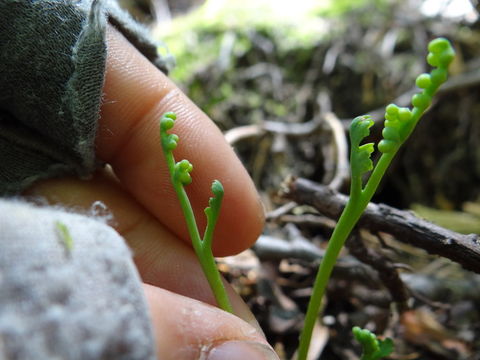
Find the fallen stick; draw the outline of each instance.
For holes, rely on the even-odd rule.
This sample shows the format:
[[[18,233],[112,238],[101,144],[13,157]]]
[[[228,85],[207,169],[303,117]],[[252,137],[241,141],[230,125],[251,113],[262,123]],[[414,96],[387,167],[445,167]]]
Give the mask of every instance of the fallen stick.
[[[373,232],[384,232],[393,235],[397,240],[425,250],[429,253],[447,258],[459,264],[466,269],[480,274],[480,236],[476,234],[463,235],[447,229],[416,217],[411,211],[404,211],[382,204],[370,203],[360,220],[357,226],[365,228]],[[302,178],[292,178],[287,181],[283,196],[298,203],[312,206],[325,216],[336,219],[339,217],[347,201],[348,197],[327,187]]]

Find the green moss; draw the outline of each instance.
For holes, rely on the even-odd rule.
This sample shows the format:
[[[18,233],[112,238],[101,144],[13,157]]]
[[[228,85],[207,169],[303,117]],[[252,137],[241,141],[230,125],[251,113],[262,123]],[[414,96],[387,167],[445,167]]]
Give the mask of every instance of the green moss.
[[[413,204],[411,207],[415,214],[432,222],[438,225],[457,232],[465,234],[475,233],[480,234],[480,217],[478,215],[460,211],[442,210],[432,208],[417,204]]]
[[[249,51],[251,47],[251,41],[248,35],[251,31],[268,34],[280,52],[286,52],[292,49],[310,48],[317,42],[329,35],[332,30],[327,24],[326,18],[337,17],[371,3],[384,3],[386,0],[359,0],[355,2],[348,0],[323,1],[309,0],[304,0],[300,2],[257,0],[232,0],[226,1],[208,0],[202,7],[186,16],[177,18],[165,28],[159,28],[157,37],[162,39],[177,59],[177,66],[172,73],[172,77],[182,82],[191,74],[207,64],[217,61],[223,55],[222,51],[228,50],[238,58]],[[231,41],[231,48],[227,49],[227,41]]]

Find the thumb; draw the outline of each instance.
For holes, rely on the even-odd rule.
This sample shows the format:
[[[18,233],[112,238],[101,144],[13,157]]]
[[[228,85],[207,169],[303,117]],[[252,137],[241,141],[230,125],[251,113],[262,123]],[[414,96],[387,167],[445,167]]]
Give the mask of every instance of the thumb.
[[[164,360],[191,359],[220,360],[228,359],[233,360],[278,360],[277,356],[261,334],[254,328],[239,318],[212,306],[150,285],[145,284],[144,289],[150,308],[153,324],[157,349],[157,358]]]

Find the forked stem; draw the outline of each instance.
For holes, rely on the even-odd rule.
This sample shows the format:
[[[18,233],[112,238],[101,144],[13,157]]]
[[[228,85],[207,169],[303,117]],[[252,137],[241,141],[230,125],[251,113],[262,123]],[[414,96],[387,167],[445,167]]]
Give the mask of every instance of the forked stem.
[[[173,127],[176,115],[170,112],[163,115],[160,122],[160,132],[161,142],[170,175],[171,181],[180,203],[192,244],[202,269],[211,288],[218,305],[222,309],[233,314],[233,309],[228,296],[220,274],[216,265],[214,257],[211,248],[214,229],[218,219],[223,195],[223,188],[220,182],[216,180],[212,185],[212,191],[214,195],[210,200],[210,206],[205,209],[207,217],[207,225],[203,239],[201,238],[190,201],[184,187],[191,182],[190,172],[192,171],[193,167],[186,159],[176,163],[172,152],[176,147],[179,139],[177,135],[166,132]]]
[[[369,135],[369,128],[374,124],[369,116],[362,116],[355,118],[352,122],[350,130],[351,153],[350,162],[352,177],[350,191],[350,197],[329,241],[328,246],[317,273],[305,319],[304,327],[300,336],[300,342],[297,354],[297,360],[306,360],[316,319],[320,311],[322,299],[325,293],[326,287],[339,254],[346,240],[361,216],[377,189],[387,169],[401,145],[405,142],[414,129],[420,118],[431,103],[432,97],[436,92],[441,84],[446,81],[448,67],[454,57],[454,51],[447,39],[439,38],[430,42],[427,60],[430,65],[436,67],[430,74],[421,74],[416,81],[417,86],[424,90],[412,97],[413,109],[400,108],[392,104],[386,108],[385,121],[385,127],[382,133],[384,138],[378,145],[378,150],[383,153],[374,168],[370,157],[375,148],[372,143],[360,145],[361,141]],[[362,177],[366,173],[372,171],[365,187],[363,187]]]

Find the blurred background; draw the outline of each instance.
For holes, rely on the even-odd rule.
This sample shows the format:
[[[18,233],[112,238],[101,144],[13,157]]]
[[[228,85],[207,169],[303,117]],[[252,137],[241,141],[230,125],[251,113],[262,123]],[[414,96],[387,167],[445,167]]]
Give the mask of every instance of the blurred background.
[[[476,0],[296,0],[120,0],[122,6],[151,29],[153,36],[163,44],[158,50],[174,57],[176,65],[169,75],[220,127],[252,176],[268,211],[266,232],[253,250],[221,261],[221,269],[250,305],[278,353],[285,359],[292,357],[318,260],[308,244],[322,250],[331,232],[332,220],[308,206],[293,203],[278,194],[286,179],[292,176],[306,178],[342,192],[348,191],[348,143],[345,139],[351,119],[362,114],[371,114],[376,122],[370,141],[380,141],[385,106],[392,102],[408,107],[417,75],[431,71],[425,60],[428,42],[439,35],[448,38],[456,49],[457,57],[451,68],[450,80],[445,84],[412,136],[399,152],[374,200],[399,209],[410,209],[420,216],[459,233],[480,233],[480,2]],[[404,244],[392,237],[369,233],[361,235],[364,242],[394,264],[411,295],[408,312],[396,310],[392,298],[380,280],[370,285],[352,275],[337,275],[329,290],[323,323],[317,325],[316,356],[325,359],[358,359],[358,350],[349,333],[352,324],[394,337],[397,346],[393,359],[480,359],[480,296],[478,276],[443,258],[429,256],[422,250]],[[292,251],[281,256],[280,247],[300,240],[310,255]],[[352,254],[346,250],[344,257],[347,264]]]

